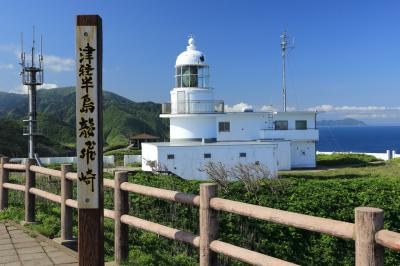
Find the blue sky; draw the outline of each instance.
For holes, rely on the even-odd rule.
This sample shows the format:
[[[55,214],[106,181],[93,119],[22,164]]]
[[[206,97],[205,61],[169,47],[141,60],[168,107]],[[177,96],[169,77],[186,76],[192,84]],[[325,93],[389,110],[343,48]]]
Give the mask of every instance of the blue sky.
[[[20,32],[24,32],[26,48],[31,39],[32,24],[36,26],[36,32],[44,34],[44,48],[46,68],[45,81],[48,87],[74,85],[75,25],[75,16],[79,14],[99,14],[103,19],[104,45],[104,88],[136,101],[149,100],[159,102],[169,101],[169,92],[174,84],[174,65],[176,57],[187,46],[187,37],[191,32],[195,35],[198,49],[204,52],[211,69],[211,84],[215,89],[216,98],[222,99],[231,106],[240,103],[258,108],[271,103],[278,108],[281,104],[281,65],[279,39],[281,33],[285,28],[295,39],[295,48],[288,56],[288,105],[300,108],[312,108],[317,106],[327,112],[321,116],[351,117],[377,122],[394,123],[400,120],[399,86],[400,82],[400,26],[400,1],[265,1],[245,0],[183,1],[178,0],[160,1],[18,1],[4,1],[0,10],[0,91],[20,91],[18,56]]]

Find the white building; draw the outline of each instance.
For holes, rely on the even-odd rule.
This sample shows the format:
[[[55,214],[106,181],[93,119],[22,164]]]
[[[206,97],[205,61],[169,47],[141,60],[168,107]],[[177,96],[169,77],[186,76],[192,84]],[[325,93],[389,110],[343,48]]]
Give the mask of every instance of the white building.
[[[150,171],[156,168],[170,171],[183,178],[200,180],[207,179],[206,174],[199,170],[209,161],[220,162],[228,166],[241,162],[252,163],[261,163],[267,166],[272,176],[276,175],[278,170],[288,170],[294,168],[308,168],[316,166],[316,155],[315,144],[319,137],[316,127],[316,112],[254,112],[248,108],[240,112],[225,112],[223,101],[214,99],[214,93],[213,88],[209,87],[209,67],[206,63],[204,54],[196,49],[194,39],[190,37],[187,49],[178,56],[176,62],[176,86],[170,91],[171,103],[163,104],[161,117],[170,119],[170,142],[142,143],[142,170]]]

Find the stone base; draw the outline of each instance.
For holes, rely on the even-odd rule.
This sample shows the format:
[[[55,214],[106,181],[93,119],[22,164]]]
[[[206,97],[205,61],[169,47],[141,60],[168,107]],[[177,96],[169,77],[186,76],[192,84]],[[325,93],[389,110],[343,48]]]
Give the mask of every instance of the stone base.
[[[73,238],[75,239],[69,240],[63,240],[60,238],[54,238],[53,241],[70,249],[77,251],[77,239]]]

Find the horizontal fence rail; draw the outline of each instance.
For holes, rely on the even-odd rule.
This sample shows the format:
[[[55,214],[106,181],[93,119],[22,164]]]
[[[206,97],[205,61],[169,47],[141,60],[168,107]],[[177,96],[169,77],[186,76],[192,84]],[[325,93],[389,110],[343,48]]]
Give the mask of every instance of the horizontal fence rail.
[[[323,218],[275,209],[229,200],[218,198],[213,198],[210,202],[211,207],[216,210],[224,211],[258,219],[294,227],[308,230],[346,239],[354,239],[354,224],[346,222]]]
[[[286,211],[219,198],[215,184],[200,184],[200,195],[192,194],[135,184],[128,182],[128,172],[116,172],[113,180],[104,178],[104,186],[114,190],[114,210],[104,209],[104,217],[115,220],[114,242],[115,246],[115,259],[118,264],[128,259],[128,234],[127,225],[163,236],[170,239],[183,242],[199,248],[200,254],[200,265],[215,265],[217,253],[254,265],[297,265],[286,261],[217,240],[218,230],[218,212],[226,212],[293,227],[355,241],[356,265],[383,265],[383,246],[400,252],[400,233],[389,231],[383,229],[383,211],[375,208],[361,207],[355,209],[355,223],[351,223]],[[25,222],[33,222],[35,218],[35,195],[61,205],[61,241],[69,241],[73,239],[72,230],[72,209],[78,209],[77,200],[72,199],[72,181],[77,181],[77,173],[72,172],[72,165],[62,165],[61,171],[37,166],[28,159],[26,164],[10,164],[8,158],[2,157],[0,163],[0,209],[8,208],[8,189],[25,192]],[[191,233],[135,217],[128,214],[129,207],[128,192],[198,207],[200,211],[200,235],[195,235]],[[61,196],[35,188],[35,173],[61,178]],[[25,171],[26,185],[9,183],[9,171]]]

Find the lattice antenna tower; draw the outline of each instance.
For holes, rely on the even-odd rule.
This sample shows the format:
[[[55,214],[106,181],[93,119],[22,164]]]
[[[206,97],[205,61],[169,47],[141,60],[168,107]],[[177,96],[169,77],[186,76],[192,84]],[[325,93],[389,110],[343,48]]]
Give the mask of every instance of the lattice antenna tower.
[[[40,166],[40,161],[38,155],[36,151],[37,145],[37,136],[41,135],[41,131],[39,129],[37,125],[37,112],[36,103],[37,87],[43,84],[44,73],[43,68],[43,39],[41,35],[40,42],[40,53],[37,57],[38,64],[35,63],[36,52],[35,51],[36,47],[35,38],[35,29],[33,26],[33,37],[31,51],[29,60],[27,60],[26,55],[24,51],[23,44],[23,35],[21,32],[21,72],[22,82],[23,86],[27,88],[28,92],[29,109],[27,119],[22,121],[28,124],[24,128],[23,135],[28,136],[29,140],[28,151],[28,158],[35,159]]]

